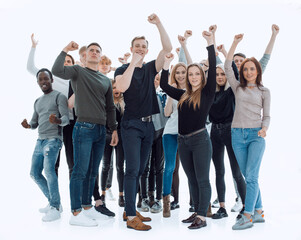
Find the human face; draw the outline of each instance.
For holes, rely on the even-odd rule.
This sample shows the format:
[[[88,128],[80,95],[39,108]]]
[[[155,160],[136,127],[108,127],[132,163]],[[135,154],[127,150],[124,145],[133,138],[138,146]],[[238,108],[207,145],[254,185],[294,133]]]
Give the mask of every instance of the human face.
[[[142,39],[136,39],[133,43],[133,47],[131,47],[131,51],[132,53],[136,53],[142,56],[143,59],[148,52],[148,48],[146,40]]]
[[[117,90],[116,85],[117,84],[114,84],[112,85],[113,89],[113,93],[114,99],[118,99],[120,97],[121,93],[121,92]]]
[[[243,62],[245,58],[244,58],[240,56],[235,56],[233,60],[234,60],[234,62],[236,65],[238,69],[238,71],[240,71],[240,67],[242,62]]]
[[[101,61],[99,65],[99,71],[105,75],[106,75],[110,72],[111,64],[106,63],[108,62],[102,61]]]
[[[186,70],[183,66],[182,66],[179,66],[175,71],[175,79],[177,82],[179,86],[183,86],[185,87]]]
[[[64,66],[73,66],[72,61],[72,59],[68,56],[65,57]]]
[[[160,83],[160,77],[158,73],[155,77],[154,81],[155,89],[157,89],[159,87]]]
[[[249,61],[245,63],[243,69],[242,68],[244,78],[246,79],[248,83],[256,83],[256,79],[258,74],[256,66],[253,61]]]
[[[199,68],[195,66],[193,66],[188,69],[188,80],[192,87],[192,91],[194,91],[198,89],[201,85],[202,81],[202,77],[201,72]]]
[[[224,71],[219,67],[217,67],[216,70],[216,81],[219,86],[225,86],[225,85],[227,81]]]
[[[38,75],[37,81],[39,86],[40,86],[41,90],[46,94],[50,93],[52,90],[52,83],[53,81],[50,76],[48,72],[44,71],[45,72],[40,72]]]
[[[102,54],[100,53],[102,53],[100,48],[99,47],[95,45],[92,45],[87,49],[86,54],[86,62],[88,63],[95,64],[99,64],[99,63],[101,59]]]

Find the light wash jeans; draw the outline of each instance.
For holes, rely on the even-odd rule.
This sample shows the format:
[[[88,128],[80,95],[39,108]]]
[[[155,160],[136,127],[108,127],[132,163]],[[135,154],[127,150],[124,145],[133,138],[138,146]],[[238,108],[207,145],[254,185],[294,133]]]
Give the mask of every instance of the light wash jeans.
[[[85,122],[76,122],[73,131],[74,166],[70,181],[70,190],[71,208],[72,212],[76,211],[80,211],[83,207],[87,206],[91,206],[92,200],[92,196],[94,188],[96,178],[98,175],[99,167],[104,151],[105,144],[106,138],[106,129],[104,125],[96,124]]]
[[[262,210],[262,203],[260,191],[258,182],[260,166],[265,148],[265,142],[264,138],[258,136],[258,131],[262,128],[231,128],[232,140],[232,144],[235,155],[241,171],[245,178],[246,182],[245,212],[249,214],[253,214],[255,210]]]
[[[62,146],[62,141],[56,137],[51,139],[38,139],[35,148],[32,158],[32,163],[31,168],[30,175],[37,184],[47,198],[50,205],[51,206],[59,209],[60,203],[60,197],[58,185],[58,179],[55,170],[55,165],[57,160],[58,154]],[[46,178],[42,175],[43,168]]]

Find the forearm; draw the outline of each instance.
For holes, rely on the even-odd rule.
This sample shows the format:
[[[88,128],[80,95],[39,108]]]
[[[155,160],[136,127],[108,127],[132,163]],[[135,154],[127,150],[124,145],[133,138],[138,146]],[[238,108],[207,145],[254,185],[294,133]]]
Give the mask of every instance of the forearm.
[[[34,61],[36,48],[32,47],[29,54],[27,62],[27,71],[33,75],[36,76],[36,75],[39,70],[35,65],[35,62]]]
[[[168,67],[166,66],[164,66],[161,75],[160,86],[161,88],[166,94],[174,99],[179,100],[184,92],[184,90],[181,90],[173,87],[168,84],[168,78],[169,74]]]
[[[187,62],[187,65],[194,63],[192,61],[192,59],[189,52],[186,44],[182,45],[181,48],[183,48]]]
[[[274,34],[273,33],[268,44],[265,51],[265,54],[271,54],[273,49],[276,38],[276,35]]]
[[[224,66],[226,76],[227,80],[229,83],[234,93],[235,91],[236,93],[236,88],[240,83],[236,80],[233,69],[231,65],[233,61],[231,60],[226,59]]]
[[[131,63],[124,73],[115,77],[116,81],[116,89],[121,92],[124,93],[129,87],[131,83],[132,78],[135,68],[134,64]]]
[[[71,94],[73,95],[68,99],[68,107],[69,109],[73,109],[74,108],[75,98],[75,94]]]
[[[66,56],[66,52],[62,51],[59,55],[55,61],[53,66],[52,69],[52,73],[56,76],[66,80],[68,80],[76,76],[75,66],[70,67],[72,66],[66,67],[64,65],[65,58]]]
[[[167,52],[171,52],[172,50],[172,45],[169,37],[166,31],[161,22],[156,25],[158,29],[160,36],[162,47],[163,50]]]
[[[262,120],[262,128],[265,127],[266,129],[267,130],[269,126],[270,122],[270,103],[271,99],[269,90],[268,90],[264,92],[263,108],[262,115],[263,113]]]
[[[238,43],[233,41],[233,42],[226,57],[226,60],[228,60],[232,61],[233,59],[234,53],[238,44]]]
[[[179,54],[179,60],[177,61],[185,63],[187,66],[187,62],[184,50],[181,46]]]
[[[172,98],[168,97],[167,100],[167,102],[164,109],[164,113],[165,117],[169,117],[171,114],[173,109],[172,108],[172,100],[173,102]]]
[[[215,92],[216,84],[216,60],[215,49],[213,44],[209,45],[209,41],[207,49],[208,53],[209,66],[208,73],[207,86],[206,86],[208,90],[212,92],[212,91]]]

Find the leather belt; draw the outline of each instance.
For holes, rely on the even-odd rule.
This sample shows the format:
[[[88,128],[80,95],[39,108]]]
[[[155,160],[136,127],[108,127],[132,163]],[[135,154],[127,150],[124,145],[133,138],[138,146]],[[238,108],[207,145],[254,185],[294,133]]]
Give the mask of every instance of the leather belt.
[[[205,130],[206,128],[205,126],[204,128],[197,130],[189,134],[184,134],[186,135],[177,134],[181,137],[189,137],[197,134]]]

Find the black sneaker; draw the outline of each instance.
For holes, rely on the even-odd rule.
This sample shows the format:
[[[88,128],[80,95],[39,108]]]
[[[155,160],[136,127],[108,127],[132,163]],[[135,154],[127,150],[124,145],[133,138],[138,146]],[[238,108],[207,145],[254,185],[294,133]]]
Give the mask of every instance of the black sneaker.
[[[114,217],[115,215],[116,214],[112,212],[107,208],[106,207],[104,203],[103,205],[95,206],[95,209],[102,214],[103,214],[110,217]]]
[[[218,211],[214,214],[212,215],[212,219],[220,219],[226,217],[228,217],[228,215],[225,208],[221,207],[220,207]]]
[[[238,215],[237,214],[236,221],[237,221],[241,218],[244,212],[245,208],[246,207],[243,207]]]
[[[173,202],[170,203],[170,209],[173,210],[174,210],[180,207],[178,202],[173,201]]]

